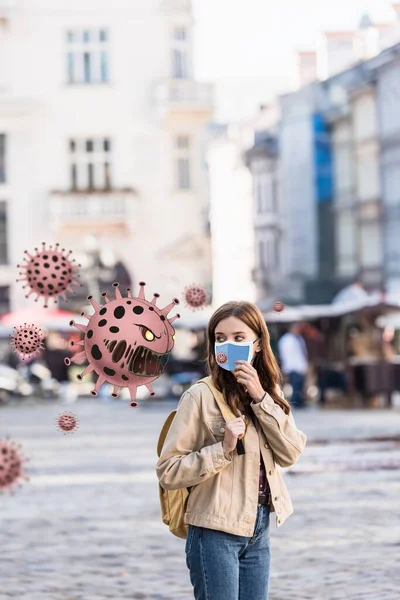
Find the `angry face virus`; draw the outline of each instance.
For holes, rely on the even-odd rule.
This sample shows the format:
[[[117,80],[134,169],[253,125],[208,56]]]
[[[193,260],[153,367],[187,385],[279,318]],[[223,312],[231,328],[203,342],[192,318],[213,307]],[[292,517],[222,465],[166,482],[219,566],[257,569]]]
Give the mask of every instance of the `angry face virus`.
[[[204,308],[207,303],[207,293],[204,287],[200,285],[194,285],[187,286],[183,294],[184,301],[186,306],[194,311],[199,309]]]
[[[24,471],[24,463],[28,460],[21,455],[21,446],[16,444],[8,439],[0,439],[0,493],[7,490],[13,493],[13,487],[16,486],[21,487],[21,480],[29,480]]]
[[[71,285],[81,285],[77,279],[78,275],[77,270],[80,265],[75,265],[75,259],[70,260],[71,251],[64,255],[65,249],[59,250],[59,244],[58,243],[53,250],[51,245],[48,250],[43,242],[41,250],[35,248],[36,254],[32,255],[27,251],[25,251],[26,257],[24,258],[26,264],[16,266],[25,270],[19,273],[24,276],[16,281],[27,282],[22,288],[30,287],[30,291],[26,296],[27,298],[34,293],[38,294],[34,301],[38,301],[39,297],[43,297],[45,302],[44,306],[47,308],[49,297],[55,300],[60,296],[67,301],[66,292],[70,292],[74,295]]]
[[[102,306],[95,302],[91,296],[87,297],[96,312],[92,316],[84,315],[89,321],[86,326],[71,321],[71,324],[84,333],[84,339],[77,343],[85,348],[71,359],[64,359],[68,366],[71,362],[82,364],[86,359],[90,364],[78,377],[79,381],[87,374],[94,371],[99,376],[92,394],[96,396],[99,389],[103,383],[108,382],[114,386],[112,396],[117,398],[121,387],[128,387],[131,399],[131,406],[137,406],[136,393],[138,387],[144,385],[153,396],[154,394],[151,384],[162,373],[174,344],[172,323],[179,315],[166,319],[173,305],[180,304],[176,298],[162,310],[155,305],[159,294],[155,293],[151,303],[145,299],[144,289],[145,283],[140,281],[140,289],[138,297],[133,297],[128,289],[128,297],[122,297],[118,283],[114,283],[116,298],[112,301],[103,292],[106,304]]]
[[[36,358],[41,354],[44,348],[43,343],[44,336],[40,329],[33,325],[27,326],[25,322],[24,326],[14,327],[15,331],[10,337],[10,346],[14,352],[18,355],[21,360],[28,360]]]
[[[59,415],[57,419],[57,424],[59,431],[65,434],[72,433],[79,427],[78,420],[74,414],[65,412]]]

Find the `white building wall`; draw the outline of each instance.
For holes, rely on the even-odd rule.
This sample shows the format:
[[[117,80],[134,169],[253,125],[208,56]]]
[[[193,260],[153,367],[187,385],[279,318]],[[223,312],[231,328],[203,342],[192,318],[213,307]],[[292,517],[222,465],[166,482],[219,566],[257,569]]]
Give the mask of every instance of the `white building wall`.
[[[212,241],[213,295],[213,305],[217,307],[230,300],[245,300],[254,302],[256,298],[255,286],[251,276],[255,263],[252,194],[252,182],[250,173],[243,163],[242,156],[243,148],[240,141],[240,134],[231,133],[218,139],[210,146],[207,156],[209,170],[210,192],[210,217]]]
[[[0,87],[7,88],[8,96],[0,92],[0,131],[9,134],[9,182],[7,186],[0,185],[0,196],[9,202],[10,262],[14,265],[22,260],[24,248],[32,248],[45,240],[51,243],[60,242],[75,252],[82,250],[83,234],[49,226],[50,190],[67,190],[70,184],[68,139],[106,137],[112,142],[112,168],[113,188],[132,188],[136,191],[134,219],[129,223],[130,235],[122,239],[117,235],[98,236],[99,242],[111,245],[119,258],[123,259],[135,281],[144,280],[157,292],[178,294],[192,279],[207,286],[210,276],[209,253],[204,239],[205,221],[204,216],[208,201],[202,165],[201,144],[206,116],[185,109],[182,117],[170,120],[161,115],[154,99],[156,83],[171,77],[170,35],[174,24],[192,23],[190,13],[170,9],[158,0],[66,0],[32,0],[28,3],[21,1],[9,21],[7,29],[0,33],[0,47],[9,49],[8,63],[12,59],[12,69],[0,77]],[[68,29],[108,29],[110,84],[67,85],[65,36]],[[193,188],[187,191],[177,191],[175,183],[174,142],[176,135],[190,135],[192,141],[191,160]],[[165,257],[187,237],[203,249],[187,258],[188,264],[180,270],[180,261],[171,258],[169,270],[160,267],[160,254]],[[25,300],[12,276],[13,307],[18,308]],[[19,100],[33,102],[19,117]]]

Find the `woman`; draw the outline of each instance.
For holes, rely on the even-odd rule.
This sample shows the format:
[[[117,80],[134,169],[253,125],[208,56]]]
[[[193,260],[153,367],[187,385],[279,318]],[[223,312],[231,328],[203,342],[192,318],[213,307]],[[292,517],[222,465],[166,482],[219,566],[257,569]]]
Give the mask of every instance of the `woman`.
[[[211,317],[208,327],[208,372],[215,387],[220,390],[236,418],[225,422],[209,387],[202,382],[194,385],[183,394],[157,464],[157,475],[163,489],[191,488],[184,520],[189,525],[186,546],[186,560],[196,600],[266,600],[268,595],[270,556],[269,512],[275,512],[277,528],[294,512],[288,492],[277,466],[287,467],[295,463],[305,447],[307,436],[297,429],[289,405],[279,387],[280,372],[270,346],[269,334],[261,313],[255,305],[247,302],[229,302],[220,307]],[[247,360],[231,360],[241,352]]]

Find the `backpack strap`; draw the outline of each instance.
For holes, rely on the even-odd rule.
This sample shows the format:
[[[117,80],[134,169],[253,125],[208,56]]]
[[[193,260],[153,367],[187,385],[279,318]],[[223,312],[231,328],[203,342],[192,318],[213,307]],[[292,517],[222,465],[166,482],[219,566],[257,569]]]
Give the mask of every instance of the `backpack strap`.
[[[157,447],[157,453],[158,457],[160,457],[165,440],[169,429],[176,414],[176,410],[173,410],[168,416],[165,422],[159,435],[159,437]]]
[[[213,395],[213,396],[217,403],[219,407],[223,417],[225,421],[232,420],[237,418],[225,400],[222,393],[216,388],[212,381],[212,378],[209,376],[197,381],[197,383],[203,383],[208,386]]]

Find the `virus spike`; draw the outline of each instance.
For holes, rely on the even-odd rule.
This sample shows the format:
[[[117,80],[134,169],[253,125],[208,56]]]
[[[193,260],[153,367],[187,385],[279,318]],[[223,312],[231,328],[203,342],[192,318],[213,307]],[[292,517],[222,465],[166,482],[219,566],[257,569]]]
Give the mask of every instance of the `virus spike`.
[[[121,390],[120,386],[116,385],[113,388],[112,397],[114,398],[118,398],[119,396],[120,388]]]
[[[144,288],[146,284],[145,282],[139,282],[140,289],[139,290],[138,298],[144,300],[145,300],[145,295]]]
[[[80,346],[84,346],[84,342],[83,340],[78,342],[71,341],[70,344],[71,347]]]
[[[92,306],[95,311],[99,311],[101,309],[101,305],[100,305],[94,300],[92,296],[88,296],[87,298],[90,302]]]
[[[108,302],[109,304],[110,300],[108,297],[106,292],[104,292],[103,294],[102,292],[102,296],[105,300],[107,304]]]
[[[119,289],[119,284],[117,282],[112,284],[115,289],[115,298],[119,300],[123,298],[123,297]]]
[[[106,378],[102,375],[99,375],[98,378],[97,382],[96,382],[94,390],[90,391],[93,396],[97,396],[97,394],[101,386],[106,382]]]
[[[82,332],[86,333],[86,332],[88,328],[86,325],[84,325],[77,323],[73,320],[69,322],[69,324],[74,327],[81,331]]]
[[[131,407],[135,407],[139,404],[138,403],[136,400],[137,387],[139,387],[135,384],[130,384],[132,385],[128,385],[128,389],[130,394],[131,400]]]
[[[86,318],[88,320],[90,320],[91,316],[92,315],[87,315],[86,313],[82,312],[81,315],[82,316]]]
[[[128,298],[133,298],[131,291],[131,289],[129,288],[127,288],[128,296]]]
[[[169,323],[172,324],[176,319],[180,318],[180,314],[176,314],[176,315],[168,319]]]
[[[174,298],[172,302],[161,310],[160,312],[161,316],[162,314],[165,318],[174,306],[175,305],[179,304],[181,302],[176,298]]]
[[[151,304],[156,305],[157,299],[161,296],[157,293],[154,293],[154,296],[151,302]]]
[[[148,390],[152,396],[156,394],[155,393],[152,387],[151,383],[146,383],[145,386]]]
[[[82,364],[83,361],[84,363],[86,359],[86,355],[84,351],[82,351],[73,356],[71,359],[68,357],[65,358],[64,361],[67,366],[71,366],[71,363],[78,364]]]
[[[88,365],[84,370],[84,371],[77,375],[77,379],[80,381],[82,381],[85,376],[90,373],[94,371],[94,367],[92,365]]]
[[[27,260],[27,256],[29,260],[31,260],[35,258],[33,254],[32,256],[26,249],[24,252],[24,253],[26,256],[25,258],[24,256],[24,260]],[[37,250],[36,248],[35,250]]]

